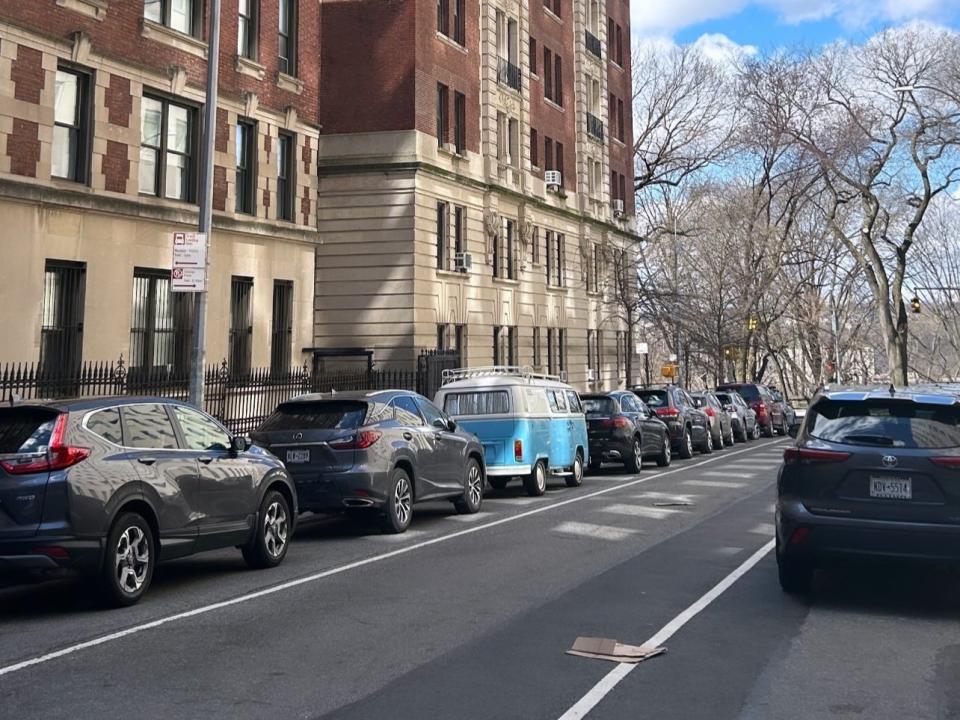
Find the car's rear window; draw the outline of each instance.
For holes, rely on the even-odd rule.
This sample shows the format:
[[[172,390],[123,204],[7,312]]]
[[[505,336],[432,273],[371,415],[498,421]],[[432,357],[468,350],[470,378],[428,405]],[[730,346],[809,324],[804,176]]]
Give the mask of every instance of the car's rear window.
[[[258,431],[265,432],[291,430],[356,429],[363,424],[367,409],[367,403],[356,401],[342,401],[330,400],[317,402],[298,402],[281,405],[260,427]]]
[[[651,408],[667,407],[669,404],[668,393],[664,390],[641,390],[634,393]]]
[[[591,397],[582,397],[581,399],[586,415],[611,415],[615,410],[615,404],[612,398],[606,397],[601,397],[597,398]]]
[[[696,408],[702,408],[708,406],[709,404],[708,400],[704,396],[690,395]]]
[[[0,408],[0,454],[19,453],[33,453],[45,451],[48,446],[58,412],[41,408]]]
[[[444,399],[444,410],[448,415],[455,416],[484,415],[493,414],[504,414],[510,411],[509,393],[503,389],[496,391],[478,391],[447,394]]]
[[[755,385],[743,385],[728,389],[736,391],[744,399],[748,401],[756,401],[761,399],[760,393],[758,389]]]
[[[903,401],[879,399],[855,402],[839,400],[823,400],[810,409],[807,430],[812,437],[831,442],[882,447],[938,449],[960,447],[960,408]]]
[[[717,393],[716,396],[719,402],[724,405],[729,404],[734,404],[733,398],[729,395],[724,393]]]

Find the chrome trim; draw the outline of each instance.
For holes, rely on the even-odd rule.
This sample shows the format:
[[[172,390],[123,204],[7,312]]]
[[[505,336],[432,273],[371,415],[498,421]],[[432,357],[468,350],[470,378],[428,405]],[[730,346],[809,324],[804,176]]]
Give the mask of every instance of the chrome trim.
[[[523,464],[525,465],[488,466],[486,470],[487,476],[500,477],[511,477],[530,474],[533,467],[529,464]]]

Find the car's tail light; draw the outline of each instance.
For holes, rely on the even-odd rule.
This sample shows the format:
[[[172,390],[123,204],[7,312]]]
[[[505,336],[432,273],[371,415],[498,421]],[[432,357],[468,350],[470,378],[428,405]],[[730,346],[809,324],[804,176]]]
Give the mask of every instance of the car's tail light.
[[[57,417],[51,436],[47,451],[44,455],[33,455],[25,457],[21,460],[16,459],[4,460],[0,464],[7,473],[16,475],[40,473],[66,469],[86,459],[90,454],[90,450],[86,448],[64,445],[63,440],[65,434],[68,416],[64,413]]]
[[[625,428],[630,426],[630,421],[623,417],[612,418],[604,419],[601,423],[601,427],[606,428]]]
[[[716,413],[713,407],[708,406],[704,408],[704,410],[705,414],[712,418],[716,417]]]
[[[518,462],[522,461],[523,455],[523,445],[521,440],[517,439],[514,442],[514,453],[515,461]]]
[[[358,450],[368,448],[374,444],[382,437],[382,433],[378,431],[364,430],[359,432],[354,436],[350,436],[329,442],[328,446],[336,450]]]
[[[831,463],[842,462],[848,459],[852,453],[837,451],[791,447],[784,450],[784,464],[812,463]]]
[[[767,408],[766,404],[762,401],[756,403],[755,407],[758,412],[764,412],[768,409]]]
[[[33,554],[46,556],[56,560],[67,560],[69,557],[67,550],[61,547],[55,546],[49,547],[37,547],[30,550]]]
[[[664,407],[662,408],[658,408],[655,410],[656,414],[660,417],[675,418],[679,417],[679,410],[675,408]]]
[[[929,458],[930,462],[941,467],[953,469],[960,469],[960,456],[943,456],[939,457],[935,457]]]
[[[800,526],[794,530],[789,539],[788,544],[791,545],[797,545],[803,543],[808,537],[810,533],[810,528],[805,526]]]

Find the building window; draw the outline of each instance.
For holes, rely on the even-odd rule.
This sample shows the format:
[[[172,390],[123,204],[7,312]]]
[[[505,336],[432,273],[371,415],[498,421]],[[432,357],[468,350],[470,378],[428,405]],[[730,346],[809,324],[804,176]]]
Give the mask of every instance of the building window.
[[[544,7],[550,11],[558,17],[562,17],[561,14],[561,0],[544,0]]]
[[[493,331],[493,365],[496,366],[501,365],[503,354],[502,344],[503,328],[502,326],[494,326]]]
[[[450,326],[447,324],[438,324],[437,327],[436,350],[443,351],[449,349],[449,344]]]
[[[626,194],[625,177],[622,173],[619,176],[619,195],[620,199],[624,201],[625,212],[626,210]]]
[[[459,206],[455,206],[454,211],[454,252],[455,256],[459,255],[465,251],[464,245],[465,217],[465,208]]]
[[[56,72],[53,140],[51,154],[51,174],[55,177],[83,183],[87,181],[89,124],[89,75],[69,69],[60,68]]]
[[[594,366],[597,373],[597,380],[600,381],[602,377],[603,361],[603,334],[602,330],[597,330],[595,333],[595,362]]]
[[[198,37],[201,24],[199,15],[201,10],[202,0],[144,0],[144,18],[166,26],[179,32]]]
[[[510,219],[504,219],[503,226],[494,243],[494,257],[493,278],[515,279],[515,259],[514,255],[515,243],[515,222]]]
[[[563,85],[562,78],[562,57],[557,53],[554,58],[554,94],[552,98],[555,103],[562,107],[564,103]]]
[[[547,230],[546,236],[547,252],[546,273],[548,286],[555,287],[563,287],[564,283],[564,235],[556,233]]]
[[[533,226],[531,233],[531,263],[535,265],[540,264],[540,238],[539,227]]]
[[[449,223],[449,205],[445,202],[438,202],[436,208],[436,232],[437,246],[436,250],[437,268],[443,270],[448,269],[449,263],[448,255],[449,251],[448,233]]]
[[[288,373],[291,369],[293,330],[293,282],[285,280],[274,280],[273,295],[271,336],[271,372],[276,375]]]
[[[621,25],[616,25],[616,64],[622,68],[623,66],[623,38]]]
[[[623,143],[625,139],[625,126],[624,103],[623,99],[617,99],[617,138]]]
[[[532,330],[532,364],[535,369],[539,369],[541,366],[541,341],[540,328],[535,326]]]
[[[465,367],[467,364],[467,326],[464,324],[457,324],[455,327],[455,349],[459,355],[460,361]]]
[[[258,13],[258,0],[238,0],[238,40],[237,51],[239,56],[251,59],[257,59]]]
[[[297,145],[296,135],[281,132],[278,136],[277,160],[278,164],[277,185],[277,216],[279,220],[294,221],[294,201],[296,194],[296,169],[295,152]]]
[[[134,268],[130,336],[129,365],[131,373],[145,375],[158,371],[184,378],[189,370],[193,313],[193,293],[170,292],[170,272],[165,270]]]
[[[617,375],[616,379],[618,386],[625,375],[625,333],[619,330],[616,334],[616,369]]]
[[[607,41],[608,47],[608,58],[610,55],[610,50],[614,47],[615,39],[615,23],[612,18],[608,17]]]
[[[531,75],[537,75],[537,42],[531,35],[529,38],[529,61],[530,69],[529,71]]]
[[[453,19],[454,41],[461,45],[465,45],[465,29],[466,25],[465,8],[465,0],[453,0]]]
[[[533,168],[539,168],[539,141],[537,129],[530,129],[530,161]]]
[[[553,99],[553,55],[549,48],[544,45],[543,52],[543,77],[544,97],[547,99]]]
[[[256,123],[250,121],[242,120],[237,123],[235,143],[236,179],[236,213],[254,214],[256,185],[256,148],[257,128]]]
[[[454,92],[454,140],[457,154],[461,154],[465,153],[466,147],[466,99],[464,94],[459,92]]]
[[[561,187],[566,186],[566,179],[564,171],[564,145],[558,141],[555,144],[556,154],[555,169],[561,173]]]
[[[448,141],[448,134],[449,120],[448,116],[449,100],[449,91],[446,85],[438,83],[437,88],[437,106],[436,121],[438,144],[440,148],[444,148]]]
[[[595,330],[587,330],[587,368],[596,372],[597,368],[594,362],[595,358],[596,334]]]
[[[517,328],[514,326],[495,326],[493,330],[493,364],[498,365],[517,366]]]
[[[296,3],[292,0],[279,0],[278,56],[280,72],[290,75],[295,77],[297,70],[296,56],[297,52],[297,28]]]
[[[556,373],[556,332],[554,328],[547,328],[547,373],[552,375]]]
[[[195,109],[145,95],[142,99],[141,138],[139,173],[139,188],[141,193],[185,201],[193,201],[195,138]]]
[[[465,0],[437,0],[437,28],[438,32],[452,39],[460,45],[465,45]],[[453,12],[452,25],[450,19],[451,5]]]
[[[565,329],[561,328],[557,330],[558,342],[557,360],[559,372],[563,374],[566,370],[567,334]]]
[[[228,363],[229,371],[232,377],[244,377],[250,374],[252,359],[252,310],[253,278],[247,277],[233,276],[231,282],[230,325],[228,343]]]
[[[52,377],[61,377],[73,375],[79,371],[82,357],[82,343],[84,319],[85,277],[86,263],[54,260],[47,260],[45,266],[39,368],[43,374]]]
[[[449,4],[450,0],[437,0],[437,30],[442,34],[448,36],[450,35],[449,28]]]
[[[545,136],[544,143],[544,170],[554,170],[554,153],[553,142],[551,138]]]

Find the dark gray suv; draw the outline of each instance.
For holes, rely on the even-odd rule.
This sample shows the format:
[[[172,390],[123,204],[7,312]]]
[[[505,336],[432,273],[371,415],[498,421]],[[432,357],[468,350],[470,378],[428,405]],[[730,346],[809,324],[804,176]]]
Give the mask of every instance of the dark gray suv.
[[[960,561],[960,400],[956,394],[937,388],[915,387],[908,389],[878,388],[830,390],[817,394],[802,423],[790,429],[797,442],[784,451],[784,463],[779,474],[776,513],[776,540],[780,583],[787,592],[808,591],[815,567],[828,558],[880,556],[947,561]]]
[[[110,398],[23,404],[0,408],[0,570],[72,568],[97,577],[107,600],[114,605],[133,605],[150,586],[157,562],[217,548],[238,546],[252,567],[273,567],[283,561],[293,529],[297,506],[295,487],[281,463],[261,448],[248,448],[243,438],[233,436],[210,416],[176,400],[149,398]]]
[[[401,390],[306,395],[281,404],[251,437],[283,460],[297,484],[301,511],[328,512],[380,513],[386,532],[403,533],[411,523],[413,503],[429,500],[450,499],[459,513],[477,513],[482,505],[485,471],[483,447],[474,435],[465,431],[427,399],[415,393]]]

